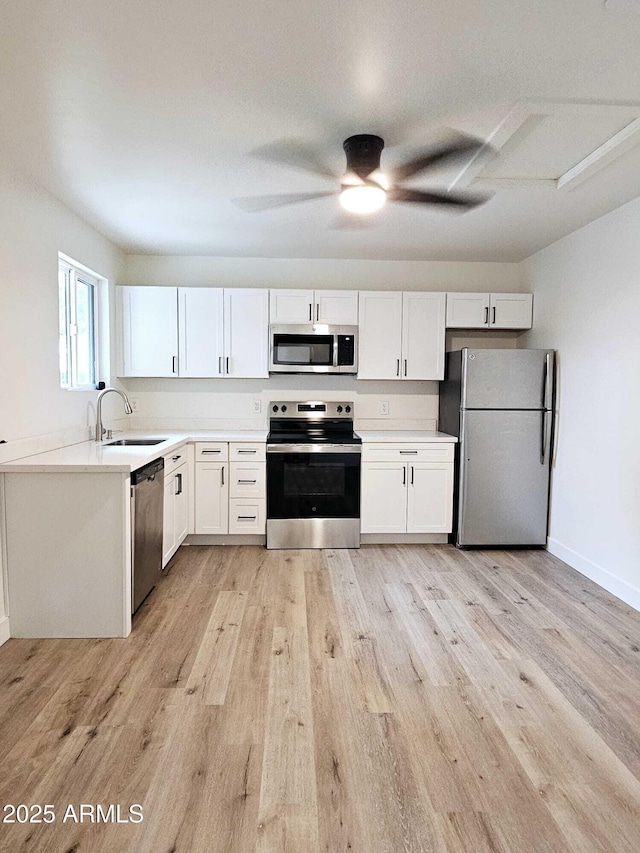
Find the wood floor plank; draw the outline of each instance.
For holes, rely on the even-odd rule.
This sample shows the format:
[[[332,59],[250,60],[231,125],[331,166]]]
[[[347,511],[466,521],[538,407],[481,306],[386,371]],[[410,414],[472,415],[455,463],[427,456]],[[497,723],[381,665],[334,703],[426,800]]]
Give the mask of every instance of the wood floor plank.
[[[273,633],[271,667],[269,685],[267,723],[265,737],[256,851],[263,853],[297,853],[302,850],[316,853],[319,849],[318,819],[309,653],[306,629],[275,627]]]
[[[186,693],[190,696],[197,695],[206,705],[220,705],[224,704],[239,637],[247,599],[247,593],[239,591],[220,591],[186,686]]]

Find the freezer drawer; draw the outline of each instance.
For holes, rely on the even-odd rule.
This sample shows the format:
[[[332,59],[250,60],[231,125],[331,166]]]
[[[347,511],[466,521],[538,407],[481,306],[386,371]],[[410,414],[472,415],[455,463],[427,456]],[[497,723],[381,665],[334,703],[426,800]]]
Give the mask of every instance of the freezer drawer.
[[[543,437],[543,429],[548,430],[548,421],[543,411],[464,411],[462,417],[462,438],[459,473],[457,543],[461,547],[519,545],[546,545],[549,481],[549,467],[548,434]]]

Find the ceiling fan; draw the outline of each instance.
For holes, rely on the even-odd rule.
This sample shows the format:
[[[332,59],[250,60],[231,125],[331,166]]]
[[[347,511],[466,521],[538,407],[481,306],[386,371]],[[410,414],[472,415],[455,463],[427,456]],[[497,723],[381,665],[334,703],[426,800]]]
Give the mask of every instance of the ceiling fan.
[[[404,181],[443,163],[463,159],[468,161],[488,151],[488,146],[481,140],[470,136],[460,135],[446,143],[425,151],[408,161],[385,172],[381,171],[380,162],[384,141],[381,137],[369,134],[360,134],[348,137],[343,144],[347,162],[345,172],[340,179],[340,188],[328,191],[254,196],[234,199],[235,203],[247,212],[258,212],[339,194],[341,205],[348,213],[369,214],[380,210],[387,201],[400,202],[447,207],[464,211],[484,203],[490,197],[469,194],[421,190],[402,186]],[[338,180],[337,176],[325,167],[316,151],[296,141],[283,141],[258,149],[255,155],[278,164],[298,168]]]

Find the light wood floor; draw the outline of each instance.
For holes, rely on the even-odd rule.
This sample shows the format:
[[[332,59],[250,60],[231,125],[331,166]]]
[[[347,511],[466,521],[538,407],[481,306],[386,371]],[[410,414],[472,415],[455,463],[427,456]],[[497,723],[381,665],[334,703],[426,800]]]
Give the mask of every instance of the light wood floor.
[[[12,640],[0,649],[0,803],[55,804],[55,825],[0,826],[0,849],[10,851],[177,853],[268,851],[272,853],[401,853],[407,851],[638,853],[640,846],[640,615],[544,552],[460,552],[448,546],[368,546],[359,551],[273,552],[247,547],[180,549],[170,572],[145,604],[129,640],[45,641]],[[68,803],[104,804],[143,804],[143,824],[79,825],[61,820]]]

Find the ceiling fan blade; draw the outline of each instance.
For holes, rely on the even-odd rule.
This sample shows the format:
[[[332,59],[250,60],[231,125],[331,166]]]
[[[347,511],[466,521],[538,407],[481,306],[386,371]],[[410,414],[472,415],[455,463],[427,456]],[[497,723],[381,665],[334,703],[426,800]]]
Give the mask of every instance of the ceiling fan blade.
[[[297,139],[284,139],[266,144],[250,152],[251,156],[282,166],[300,170],[336,180],[338,176],[325,163],[322,153],[307,142]]]
[[[421,155],[391,170],[391,179],[396,183],[404,180],[432,167],[450,160],[454,160],[472,156],[480,151],[486,144],[480,139],[468,136],[460,136],[443,145],[426,151]]]
[[[444,206],[448,206],[460,209],[471,209],[480,205],[489,200],[490,196],[485,195],[483,196],[467,194],[457,194],[445,192],[432,192],[417,190],[406,188],[395,188],[388,191],[387,196],[389,200],[406,202]]]
[[[250,213],[262,212],[267,210],[314,200],[338,194],[337,191],[326,191],[322,192],[294,193],[243,197],[231,199],[233,202],[244,211]]]

